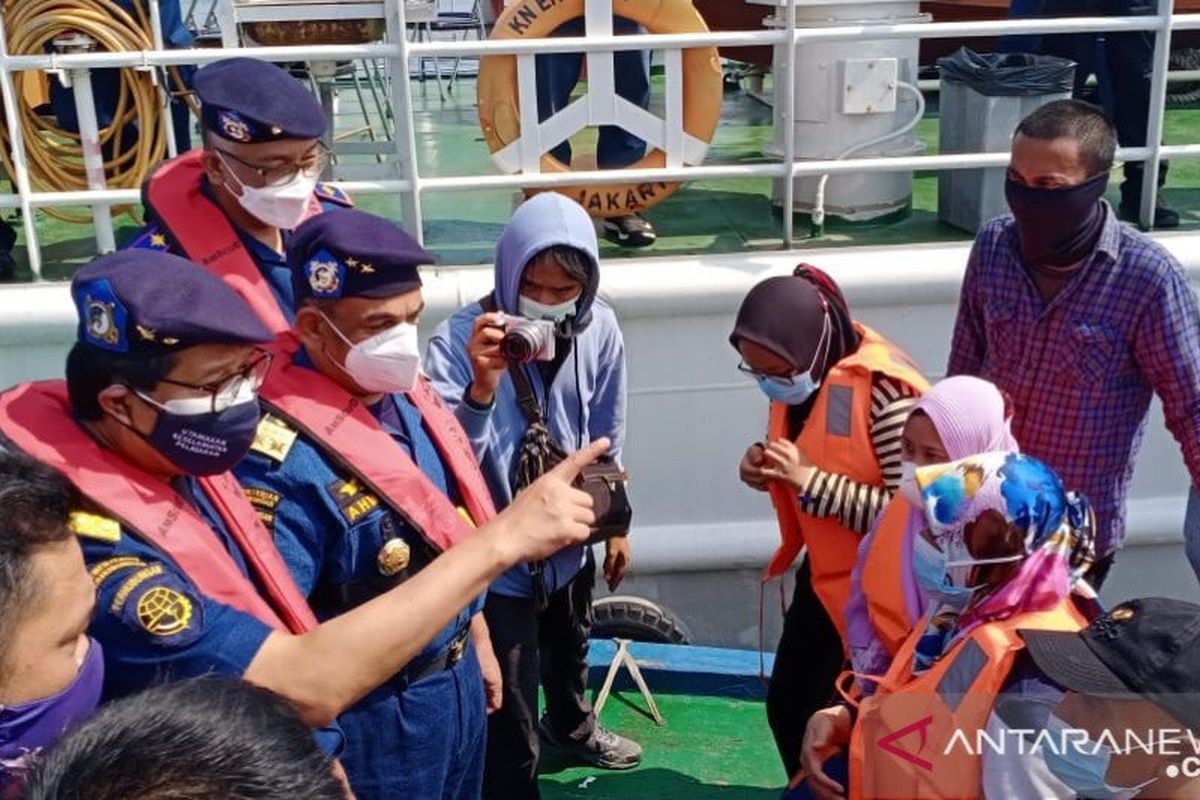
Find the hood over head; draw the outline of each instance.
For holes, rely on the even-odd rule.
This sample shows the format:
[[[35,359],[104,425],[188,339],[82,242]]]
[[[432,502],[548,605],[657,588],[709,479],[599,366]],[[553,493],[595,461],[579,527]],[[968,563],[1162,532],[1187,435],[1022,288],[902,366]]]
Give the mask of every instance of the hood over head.
[[[590,322],[592,308],[598,291],[599,279],[598,245],[593,221],[578,203],[556,192],[543,192],[525,201],[515,212],[503,232],[497,245],[495,257],[495,296],[498,309],[509,314],[517,314],[519,290],[525,268],[539,253],[553,246],[569,246],[586,253],[591,262],[590,276],[579,299],[573,326],[573,333],[581,332]]]

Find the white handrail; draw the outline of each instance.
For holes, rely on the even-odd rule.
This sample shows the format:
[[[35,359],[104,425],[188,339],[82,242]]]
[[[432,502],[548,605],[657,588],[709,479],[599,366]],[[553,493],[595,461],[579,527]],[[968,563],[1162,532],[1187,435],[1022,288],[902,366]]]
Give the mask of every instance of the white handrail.
[[[395,93],[397,119],[404,119],[396,133],[402,144],[402,179],[338,182],[341,187],[360,194],[396,192],[404,197],[407,228],[419,235],[423,226],[419,198],[423,192],[603,184],[612,181],[612,173],[598,170],[566,173],[438,177],[421,175],[415,162],[411,103],[408,96],[409,58],[574,52],[590,53],[632,49],[674,49],[705,46],[784,45],[792,55],[798,46],[814,42],[895,39],[943,39],[1021,34],[1151,31],[1158,33],[1147,147],[1120,149],[1118,157],[1126,161],[1145,161],[1149,174],[1162,159],[1200,158],[1200,143],[1164,146],[1160,142],[1165,106],[1166,56],[1171,30],[1200,30],[1200,14],[1170,14],[1170,0],[1160,0],[1156,16],[1044,18],[990,21],[843,25],[801,29],[790,23],[786,29],[712,32],[704,34],[638,34],[607,37],[559,37],[529,41],[509,40],[411,42],[403,41],[356,45],[263,47],[56,54],[10,55],[3,49],[3,23],[0,19],[0,92],[16,158],[15,194],[0,194],[0,208],[22,208],[27,242],[36,251],[35,208],[79,204],[98,208],[139,201],[137,190],[33,192],[23,162],[23,143],[17,121],[13,74],[21,71],[204,64],[237,55],[278,62],[310,60],[317,53],[326,60],[387,59],[393,64],[393,81],[405,85]],[[670,181],[753,177],[790,178],[813,175],[991,167],[1007,164],[1008,153],[972,153],[795,162],[795,129],[789,124],[784,136],[784,162],[743,165],[680,166],[623,171],[622,179],[633,181]],[[1154,179],[1146,181],[1142,218],[1151,213],[1158,191]],[[794,102],[794,58],[787,58],[787,108]],[[792,246],[792,214],[783,215],[783,246]],[[403,23],[402,3],[386,0],[391,21]],[[40,255],[31,251],[30,260],[35,277],[40,277]],[[789,21],[795,23],[796,0],[790,0],[784,9]],[[785,180],[785,209],[792,189],[790,180]]]

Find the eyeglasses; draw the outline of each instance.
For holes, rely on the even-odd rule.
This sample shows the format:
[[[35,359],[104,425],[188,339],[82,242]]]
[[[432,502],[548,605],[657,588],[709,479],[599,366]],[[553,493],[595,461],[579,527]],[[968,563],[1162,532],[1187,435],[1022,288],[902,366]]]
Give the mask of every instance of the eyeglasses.
[[[811,374],[819,359],[827,357],[832,339],[832,326],[827,304],[822,296],[822,303],[825,309],[821,333],[814,352],[813,361],[805,372],[795,372],[787,376],[765,373],[751,367],[743,360],[736,366],[739,371],[757,380],[763,379],[772,381],[783,386],[793,386],[801,377]]]
[[[794,384],[798,374],[786,376],[766,373],[756,370],[748,365],[742,360],[737,366],[738,371],[757,380],[763,379],[772,381],[784,386],[790,386]]]
[[[203,393],[203,397],[177,398],[159,403],[143,396],[143,398],[168,411],[183,415],[190,415],[220,412],[256,396],[265,380],[272,361],[272,354],[256,348],[254,358],[237,372],[213,382],[199,385],[163,378],[161,382]]]
[[[215,148],[215,151],[222,160],[229,159],[255,175],[262,181],[264,187],[272,187],[284,185],[292,181],[299,175],[309,178],[319,177],[330,163],[331,151],[324,143],[318,142],[313,149],[308,152],[300,163],[291,163],[278,166],[262,167],[251,163],[223,149]],[[225,166],[230,166],[227,161]]]

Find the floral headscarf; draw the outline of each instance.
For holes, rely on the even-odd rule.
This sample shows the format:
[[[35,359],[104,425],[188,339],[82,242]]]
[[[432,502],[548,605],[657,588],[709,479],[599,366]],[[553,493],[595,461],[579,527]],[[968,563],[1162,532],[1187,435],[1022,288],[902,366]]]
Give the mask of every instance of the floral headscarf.
[[[995,511],[1024,534],[1019,570],[1000,586],[980,588],[963,610],[938,603],[931,611],[914,666],[915,672],[929,667],[952,643],[982,623],[1023,613],[1048,609],[1074,590],[1090,598],[1096,596],[1081,578],[1093,560],[1093,516],[1088,502],[1080,495],[1066,492],[1058,475],[1040,460],[1016,453],[997,452],[978,455],[955,462],[918,469],[917,481],[922,490],[929,536],[951,562],[972,560],[965,541],[966,527],[988,511]],[[963,587],[973,567],[956,567],[947,571],[949,583]]]

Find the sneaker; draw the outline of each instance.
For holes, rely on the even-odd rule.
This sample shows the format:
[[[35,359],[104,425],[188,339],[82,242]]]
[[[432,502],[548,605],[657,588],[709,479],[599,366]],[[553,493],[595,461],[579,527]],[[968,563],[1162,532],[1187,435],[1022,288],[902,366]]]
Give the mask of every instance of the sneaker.
[[[642,759],[643,751],[639,744],[607,729],[597,723],[591,735],[586,741],[580,742],[561,741],[554,733],[544,715],[539,724],[539,733],[543,741],[563,752],[600,769],[615,770],[631,769],[639,765]]]
[[[1172,209],[1160,204],[1155,207],[1153,229],[1171,229],[1178,228],[1181,222],[1180,215]],[[1118,212],[1120,219],[1140,227],[1140,206],[1135,203],[1121,203]]]
[[[649,246],[656,241],[656,234],[651,224],[639,214],[630,214],[617,217],[603,219],[603,226],[605,238],[621,247],[637,248]]]

